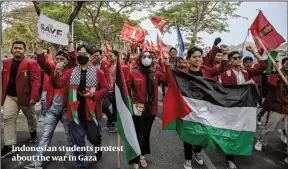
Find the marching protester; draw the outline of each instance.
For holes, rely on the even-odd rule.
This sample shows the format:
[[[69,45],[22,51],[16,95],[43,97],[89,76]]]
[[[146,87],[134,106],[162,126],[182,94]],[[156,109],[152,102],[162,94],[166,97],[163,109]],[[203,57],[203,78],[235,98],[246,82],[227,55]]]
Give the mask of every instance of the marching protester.
[[[227,54],[223,55],[222,61],[219,67],[210,68],[206,66],[202,65],[203,61],[203,50],[197,47],[193,47],[187,51],[187,62],[189,63],[189,67],[182,70],[183,71],[187,73],[191,74],[195,76],[199,76],[209,78],[213,78],[211,77],[216,76],[226,71],[227,69]],[[201,145],[192,145],[188,143],[184,142],[184,151],[185,159],[184,168],[187,169],[192,169],[192,165],[191,162],[193,154],[196,161],[199,165],[203,165],[204,164],[203,160],[200,156],[199,154],[203,148]],[[167,58],[164,58],[164,63],[169,66],[167,71],[172,70],[170,70],[172,66],[170,68],[171,62],[169,62]],[[221,49],[226,51],[229,49],[225,48]]]
[[[33,169],[42,166],[43,162],[43,157],[45,153],[45,147],[49,147],[56,127],[59,121],[61,121],[65,130],[67,143],[67,147],[73,147],[73,143],[71,138],[69,134],[68,124],[68,120],[66,115],[67,107],[67,99],[68,99],[67,95],[68,91],[67,86],[60,89],[54,89],[51,84],[50,80],[49,78],[48,85],[49,87],[47,91],[47,97],[44,99],[47,100],[45,107],[48,109],[46,113],[44,127],[44,131],[38,146],[37,156],[37,160],[24,167],[27,169]],[[63,67],[62,73],[66,73],[70,68],[76,67],[76,55],[73,44],[72,38],[70,34],[68,34],[69,44],[69,54],[64,51],[59,50],[55,58],[54,63],[49,62],[45,56],[45,50],[43,50],[43,41],[37,37],[37,51],[36,51],[38,63],[48,76],[52,76],[55,69],[55,64],[63,63]],[[65,156],[73,155],[73,151],[67,149]]]
[[[264,109],[269,111],[271,112],[270,117],[270,121],[267,126],[262,132],[254,147],[256,151],[262,151],[263,145],[267,147],[269,135],[273,132],[279,123],[284,119],[285,119],[285,128],[287,132],[287,128],[288,102],[288,85],[287,85],[276,71],[278,67],[278,65],[274,65],[273,69],[273,73],[269,76],[268,81],[270,88],[267,96],[262,105]],[[288,80],[288,57],[285,57],[282,61],[282,66],[281,71],[286,79]],[[288,157],[284,158],[284,162],[288,164]],[[287,150],[287,155],[288,153],[288,148]]]
[[[146,168],[148,165],[145,159],[145,155],[150,153],[150,134],[153,122],[158,111],[158,81],[166,81],[166,76],[162,73],[160,71],[156,71],[152,69],[152,63],[153,59],[151,54],[149,51],[145,51],[141,53],[138,59],[138,69],[133,69],[129,74],[126,82],[128,90],[132,90],[132,101],[134,113],[133,120],[135,127],[138,140],[141,150],[141,155],[134,159],[129,162],[132,165],[133,169],[138,169],[138,163],[140,162],[140,167]]]
[[[112,105],[112,113],[110,112],[109,107],[110,104],[107,104],[103,110],[103,111],[106,115],[108,119],[107,122],[107,127],[109,130],[109,132],[114,133],[116,129],[115,127],[115,123],[117,119],[117,111],[115,95],[115,88],[116,72],[117,58],[120,57],[119,54],[119,52],[115,50],[113,50],[108,54],[108,58],[109,62],[106,64],[104,64],[102,65],[102,69],[105,75],[108,85],[108,96],[104,96],[109,98],[109,101]],[[126,79],[128,74],[130,70],[129,67],[123,64],[122,63],[121,68],[123,71],[125,79]]]
[[[51,80],[52,86],[56,89],[60,89],[66,86],[68,90],[67,117],[69,121],[69,132],[72,139],[73,144],[79,147],[85,147],[85,134],[89,142],[95,147],[100,147],[102,142],[102,138],[101,127],[99,121],[102,117],[102,107],[101,100],[106,93],[108,86],[103,72],[95,67],[89,62],[89,58],[93,53],[92,49],[86,45],[80,45],[77,49],[77,58],[78,66],[67,71],[63,72],[64,65],[63,62],[57,63],[52,76]],[[77,158],[76,164],[78,168],[88,168],[88,162],[83,159],[79,158],[79,156],[86,156],[86,151],[75,151],[74,154]],[[101,159],[102,155],[102,151],[97,151],[95,154],[97,158],[97,161]]]
[[[17,133],[16,128],[16,124],[20,108],[25,116],[26,116],[30,133],[30,142],[34,144],[37,140],[37,120],[35,112],[35,105],[39,99],[40,77],[40,68],[35,60],[30,59],[25,55],[26,49],[26,44],[21,41],[15,41],[12,45],[11,52],[14,57],[3,61],[2,80],[2,101],[3,111],[4,133],[4,145],[1,151],[1,159],[16,152],[12,151],[12,146],[16,144]]]
[[[249,68],[241,68],[242,64],[241,57],[240,53],[237,51],[233,51],[228,54],[229,63],[231,68],[225,72],[221,74],[220,80],[222,84],[229,85],[234,85],[251,84],[255,84],[255,82],[252,78],[252,77],[261,75],[268,66],[268,64],[267,60],[263,60],[263,59],[258,53],[254,53],[254,54],[257,59],[259,63],[259,67]],[[233,163],[234,157],[233,155],[226,154],[226,164],[229,169],[236,169],[236,165]]]

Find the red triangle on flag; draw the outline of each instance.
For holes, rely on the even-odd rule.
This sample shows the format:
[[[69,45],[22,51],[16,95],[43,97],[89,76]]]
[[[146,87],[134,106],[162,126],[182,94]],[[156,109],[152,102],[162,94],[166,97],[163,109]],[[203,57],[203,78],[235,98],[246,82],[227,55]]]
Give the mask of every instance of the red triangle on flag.
[[[69,104],[74,111],[77,112],[78,110],[78,109],[80,102],[79,101],[75,101],[73,102],[69,102]]]

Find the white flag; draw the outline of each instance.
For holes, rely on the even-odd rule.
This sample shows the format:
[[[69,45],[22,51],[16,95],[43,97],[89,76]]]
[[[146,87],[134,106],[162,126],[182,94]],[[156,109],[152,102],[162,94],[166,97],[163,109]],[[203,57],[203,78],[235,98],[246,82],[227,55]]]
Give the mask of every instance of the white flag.
[[[38,26],[37,24],[38,30],[39,38],[43,40],[45,40],[52,43],[63,45],[68,45],[68,39],[67,35],[69,32],[69,25],[67,24],[62,23],[52,19],[46,16],[41,13],[38,20]]]

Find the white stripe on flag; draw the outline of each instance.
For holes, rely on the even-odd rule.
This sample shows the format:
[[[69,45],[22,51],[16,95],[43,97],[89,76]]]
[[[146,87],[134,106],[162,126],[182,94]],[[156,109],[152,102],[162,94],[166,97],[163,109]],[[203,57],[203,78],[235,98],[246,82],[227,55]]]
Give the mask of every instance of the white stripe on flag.
[[[137,137],[136,132],[133,121],[132,116],[129,110],[126,106],[122,99],[122,98],[119,87],[116,84],[115,86],[115,92],[117,109],[119,114],[122,125],[126,139],[137,155],[140,155],[141,153],[141,152]]]
[[[256,130],[256,112],[257,108],[255,107],[234,107],[230,108],[226,107],[222,107],[203,100],[198,100],[183,96],[184,100],[185,100],[192,111],[191,113],[183,118],[182,119],[184,120],[191,121],[199,123],[213,127],[232,130],[239,131],[248,131],[255,132]]]

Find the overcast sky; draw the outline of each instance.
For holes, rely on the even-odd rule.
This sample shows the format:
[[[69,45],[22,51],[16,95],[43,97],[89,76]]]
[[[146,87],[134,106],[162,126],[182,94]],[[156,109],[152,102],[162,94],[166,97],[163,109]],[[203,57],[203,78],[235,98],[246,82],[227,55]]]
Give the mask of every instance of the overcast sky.
[[[248,18],[248,20],[242,19],[241,18],[235,19],[229,19],[228,21],[230,32],[219,34],[221,33],[215,33],[211,35],[202,31],[199,35],[203,38],[203,43],[207,46],[211,46],[217,36],[222,38],[222,42],[228,45],[237,45],[243,43],[248,29],[254,20],[258,13],[257,9],[261,10],[266,17],[279,33],[287,40],[287,2],[243,2],[236,12],[238,14]],[[145,29],[148,30],[149,34],[146,38],[148,40],[152,40],[155,44],[156,40],[157,31],[149,19],[141,22],[140,26]],[[177,40],[177,35],[175,29],[171,34],[165,33],[163,37],[163,41],[168,44],[174,46],[178,43]],[[130,16],[132,20],[133,19],[138,19],[142,17],[149,15],[147,12],[135,12]],[[247,41],[253,41],[253,40],[250,34]]]

